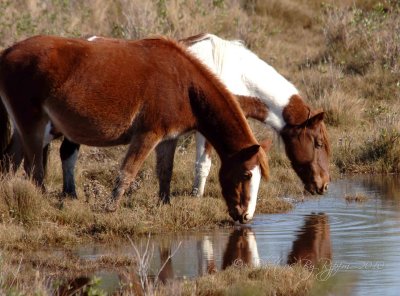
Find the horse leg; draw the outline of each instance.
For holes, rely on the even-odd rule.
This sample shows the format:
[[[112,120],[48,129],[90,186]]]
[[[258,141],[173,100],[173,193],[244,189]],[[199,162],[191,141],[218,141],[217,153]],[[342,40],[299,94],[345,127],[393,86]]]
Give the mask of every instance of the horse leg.
[[[44,172],[43,163],[43,146],[44,130],[46,125],[48,121],[43,116],[40,118],[30,118],[35,120],[27,122],[20,126],[20,138],[22,142],[24,150],[24,168],[27,174],[31,176],[34,182],[38,185],[43,187]]]
[[[8,145],[4,153],[5,157],[4,158],[4,165],[2,166],[2,170],[3,172],[7,172],[11,170],[16,171],[20,165],[22,161],[23,157],[23,150],[22,143],[18,134],[15,130]]]
[[[3,171],[17,170],[21,163],[24,157],[23,145],[18,133],[15,129],[7,147],[4,153],[6,156],[4,160],[5,162],[3,168],[2,166]],[[44,172],[47,167],[47,163],[49,152],[50,145],[47,141],[43,149],[43,166]]]
[[[170,140],[166,140],[159,144],[156,148],[156,157],[157,155],[156,166],[157,174],[159,181],[159,197],[163,203],[170,203],[170,185],[172,176],[174,156],[175,151],[177,144],[178,139],[172,139]]]
[[[106,210],[111,211],[115,211],[118,207],[119,202],[126,189],[135,178],[142,164],[146,158],[159,142],[161,138],[159,135],[151,131],[145,132],[134,135],[128,148],[127,153],[121,167],[119,176],[117,177],[111,197],[107,203]]]
[[[50,144],[48,144],[43,147],[43,157],[42,155],[43,166],[44,174],[46,174],[47,167],[49,155],[50,149]]]
[[[196,132],[196,154],[195,173],[195,177],[192,191],[192,195],[199,197],[203,196],[205,188],[206,180],[209,174],[211,166],[211,145],[205,138],[205,137],[198,132]]]
[[[63,181],[63,196],[70,196],[77,199],[76,188],[75,183],[74,170],[78,156],[80,145],[70,141],[64,137],[63,141],[60,148],[60,156],[62,161]]]

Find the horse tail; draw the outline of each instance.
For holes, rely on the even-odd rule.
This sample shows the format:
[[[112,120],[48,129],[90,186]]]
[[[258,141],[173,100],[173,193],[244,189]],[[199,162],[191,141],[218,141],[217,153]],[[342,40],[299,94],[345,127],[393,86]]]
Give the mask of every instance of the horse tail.
[[[12,131],[11,129],[12,129],[9,116],[6,108],[1,97],[0,98],[0,162],[3,160],[6,149],[10,143]],[[2,56],[3,58],[4,51],[0,51],[0,65],[1,67]]]
[[[9,116],[7,111],[3,102],[0,97],[0,160],[2,160],[4,156],[6,149],[10,143],[11,135],[11,126]]]

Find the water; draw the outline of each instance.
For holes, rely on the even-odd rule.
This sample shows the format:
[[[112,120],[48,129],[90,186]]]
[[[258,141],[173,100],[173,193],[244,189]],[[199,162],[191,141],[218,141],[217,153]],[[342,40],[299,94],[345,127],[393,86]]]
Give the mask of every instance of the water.
[[[153,257],[149,272],[155,277],[158,273],[161,282],[173,278],[195,277],[211,272],[219,271],[232,264],[239,265],[247,264],[254,266],[269,264],[289,264],[300,261],[314,271],[318,280],[316,295],[400,295],[400,178],[396,176],[382,176],[376,177],[369,176],[348,178],[334,182],[330,187],[329,193],[323,197],[309,200],[298,204],[292,212],[283,214],[257,215],[250,226],[225,229],[209,232],[201,232],[151,237]],[[127,244],[116,249],[110,249],[105,246],[85,247],[79,248],[75,251],[83,258],[94,258],[114,252],[134,254],[132,244]],[[363,202],[346,202],[345,195],[363,194],[369,198]],[[147,238],[134,242],[144,252]],[[326,270],[327,265],[326,260],[331,260],[332,264]],[[167,260],[171,254],[173,259]]]

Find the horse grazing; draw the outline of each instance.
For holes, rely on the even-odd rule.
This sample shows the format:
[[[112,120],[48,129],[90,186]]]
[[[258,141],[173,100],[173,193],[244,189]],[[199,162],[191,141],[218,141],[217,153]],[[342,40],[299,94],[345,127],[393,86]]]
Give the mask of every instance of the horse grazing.
[[[252,219],[255,209],[258,187],[261,177],[268,177],[268,168],[266,155],[254,137],[236,100],[214,74],[177,42],[163,38],[142,39],[137,41],[99,42],[50,36],[36,36],[18,43],[5,50],[0,57],[0,96],[10,115],[21,140],[24,151],[24,167],[38,185],[43,185],[43,147],[45,130],[49,120],[68,139],[75,143],[98,146],[129,145],[111,196],[109,208],[114,210],[128,185],[132,182],[144,160],[160,142],[172,139],[193,129],[199,130],[215,148],[221,160],[219,178],[223,196],[227,204],[230,216],[235,220],[244,223]]]
[[[236,94],[240,105],[246,117],[253,118],[270,126],[280,135],[285,144],[285,151],[294,169],[304,184],[306,190],[313,194],[323,194],[328,189],[329,177],[329,162],[330,148],[325,125],[323,121],[324,113],[318,110],[314,111],[303,101],[297,89],[274,69],[250,51],[239,41],[228,41],[211,34],[201,34],[181,40],[189,49],[193,53],[217,75],[221,78],[230,91]],[[160,196],[169,199],[174,154],[177,143],[177,138],[162,142],[156,149],[157,155],[157,171],[160,182]],[[207,177],[211,167],[211,146],[200,133],[196,133],[197,148],[193,194],[203,196]],[[64,193],[76,197],[74,172],[79,146],[64,138],[60,151],[63,167]],[[118,40],[94,36],[88,39],[93,42],[124,42]]]
[[[325,125],[323,121],[324,113],[320,110],[313,111],[304,101],[296,88],[273,68],[248,49],[239,41],[228,41],[211,34],[201,34],[181,40],[192,52],[218,76],[230,91],[236,95],[247,96],[247,100],[240,103],[244,112],[271,127],[281,136],[285,145],[285,150],[293,168],[302,181],[306,190],[312,194],[322,194],[327,190],[330,179],[329,172],[329,164],[330,148]],[[211,164],[210,147],[200,132],[196,134],[197,146],[194,188],[194,192],[198,195],[203,196],[206,179],[209,173]]]

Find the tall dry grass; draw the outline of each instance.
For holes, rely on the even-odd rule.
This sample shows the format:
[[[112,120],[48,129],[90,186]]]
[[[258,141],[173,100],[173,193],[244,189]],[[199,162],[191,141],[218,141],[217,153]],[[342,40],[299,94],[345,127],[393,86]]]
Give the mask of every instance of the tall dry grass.
[[[155,0],[151,1],[102,1],[21,0],[0,2],[0,43],[3,47],[34,34],[55,34],[65,36],[83,36],[91,34],[129,38],[140,38],[154,34],[165,34],[178,38],[206,31],[218,34],[225,38],[244,39],[249,47],[296,84],[311,106],[324,109],[333,148],[333,171],[350,172],[370,171],[391,172],[399,170],[398,109],[391,107],[399,95],[399,4],[395,1],[307,1],[303,0],[265,1],[254,0],[212,1]],[[77,168],[78,201],[60,203],[58,199],[61,186],[61,171],[57,149],[60,143],[54,143],[46,179],[47,195],[34,191],[27,182],[11,177],[3,178],[1,189],[5,192],[1,200],[3,221],[15,221],[31,228],[38,225],[38,220],[50,220],[52,226],[48,228],[54,235],[58,227],[65,228],[56,237],[58,241],[91,234],[100,237],[127,232],[135,234],[161,227],[175,230],[222,223],[227,219],[225,207],[221,199],[217,173],[218,159],[213,155],[214,168],[209,177],[205,200],[192,200],[189,196],[194,168],[194,143],[192,138],[185,137],[176,156],[172,188],[176,201],[168,208],[160,207],[157,202],[157,182],[154,172],[154,156],[148,160],[131,188],[128,200],[119,217],[100,218],[96,208],[109,193],[125,149],[121,147],[104,149],[83,147]],[[274,146],[269,154],[272,173],[270,183],[261,185],[258,212],[287,211],[292,206],[278,197],[289,195],[302,198],[302,187],[283,151],[283,144],[263,125],[251,123],[257,138],[274,137]],[[73,223],[83,226],[80,231],[66,235]],[[42,233],[36,241],[43,242],[52,235]],[[212,208],[213,202],[218,204],[212,217],[206,215]],[[133,208],[136,212],[134,218],[129,215]],[[148,218],[156,215],[162,219]]]
[[[146,268],[147,261],[140,264],[131,258],[119,259],[105,257],[93,261],[104,267],[114,266],[116,273],[120,274],[121,285],[119,289],[115,291],[115,295],[262,295],[308,295],[315,285],[315,277],[307,268],[298,265],[290,266],[277,266],[269,265],[257,268],[244,266],[243,267],[233,266],[220,272],[200,277],[196,279],[185,279],[178,281],[170,281],[165,284],[155,282],[155,279],[150,278]],[[50,258],[35,258],[28,259],[21,257],[12,259],[10,254],[0,254],[0,277],[0,293],[6,295],[108,295],[101,287],[102,281],[95,277],[88,277],[87,273],[93,272],[93,262],[71,258],[62,258],[54,256]],[[146,252],[138,254],[136,260],[142,260],[152,256],[150,245]],[[36,269],[42,263],[42,269],[52,276],[46,276],[46,273]],[[123,266],[130,266],[124,269]]]
[[[1,222],[20,224],[28,226],[33,225],[42,214],[43,206],[45,202],[39,188],[29,181],[24,178],[18,177],[11,174],[8,174],[0,176],[0,204]]]
[[[400,95],[400,36],[400,3],[394,0],[285,0],[281,1],[243,0],[152,0],[148,1],[130,0],[91,0],[87,1],[65,0],[19,0],[0,2],[0,49],[35,34],[51,34],[80,37],[92,34],[132,39],[161,34],[179,38],[203,32],[210,32],[228,39],[241,39],[257,54],[295,84],[312,107],[325,109],[332,150],[331,172],[400,172],[400,108],[397,103]],[[30,249],[48,245],[65,245],[96,240],[111,241],[121,236],[156,232],[218,227],[228,225],[230,220],[220,193],[217,170],[219,160],[213,155],[214,166],[209,177],[205,199],[194,199],[189,196],[194,168],[194,142],[190,136],[181,141],[175,160],[175,168],[172,183],[173,198],[170,206],[159,206],[157,195],[158,186],[154,171],[154,154],[145,163],[118,213],[105,215],[98,207],[109,194],[125,148],[119,147],[102,149],[82,147],[76,175],[79,200],[60,201],[61,181],[61,168],[58,152],[59,142],[53,144],[46,180],[47,193],[43,194],[19,173],[0,177],[0,243],[3,249]],[[302,199],[302,186],[284,154],[283,144],[270,130],[252,121],[251,125],[258,139],[273,137],[274,144],[270,154],[271,180],[260,187],[257,214],[288,210],[293,206],[281,198],[286,195]],[[231,271],[180,285],[176,291],[195,291],[199,294],[210,293],[209,286],[223,293],[233,292],[229,286],[233,278],[245,282],[244,288],[235,285],[235,290],[245,293],[258,293],[262,287],[268,290],[275,285],[285,285],[276,278],[294,277],[302,272],[293,269],[288,276],[278,271],[279,276],[271,280],[269,271]],[[0,294],[13,286],[3,271],[11,268],[5,261],[0,269]],[[307,281],[297,292],[285,290],[283,294],[300,294],[309,289]],[[22,294],[29,290],[17,285]]]

